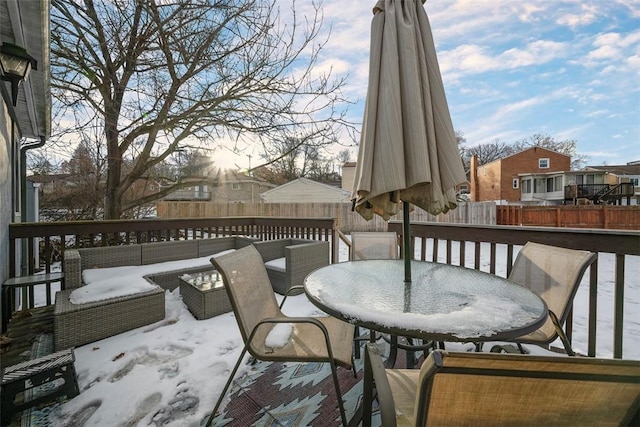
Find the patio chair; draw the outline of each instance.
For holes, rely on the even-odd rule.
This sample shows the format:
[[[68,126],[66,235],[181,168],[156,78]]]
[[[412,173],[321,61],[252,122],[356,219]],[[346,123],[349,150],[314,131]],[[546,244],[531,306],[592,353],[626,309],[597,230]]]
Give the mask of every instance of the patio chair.
[[[398,244],[398,238],[396,232],[351,232],[351,239],[350,260],[392,259],[399,259]]]
[[[482,353],[455,353],[437,350],[428,355],[420,370],[385,369],[376,346],[368,343],[365,358],[365,393],[363,397],[363,426],[370,425],[374,384],[380,409],[381,423],[384,427],[437,425],[458,426],[484,425],[555,426],[597,425],[601,426],[638,425],[640,405],[640,362],[628,360]]]
[[[245,345],[206,425],[210,425],[247,351],[256,359],[265,361],[326,362],[330,364],[340,414],[343,424],[347,423],[337,375],[337,365],[353,370],[352,349],[351,342],[354,331],[354,326],[332,317],[288,317],[282,313],[281,308],[287,298],[278,306],[262,257],[255,247],[249,246],[210,260],[221,275]],[[267,346],[267,339],[271,330],[279,323],[291,324],[293,328],[287,342],[278,347]]]
[[[508,279],[532,291],[541,297],[547,304],[549,311],[549,317],[544,325],[536,331],[514,339],[520,352],[525,353],[522,343],[536,344],[548,348],[549,344],[560,337],[567,354],[571,356],[575,355],[567,335],[562,328],[571,312],[574,298],[586,269],[596,261],[598,255],[591,252],[546,245],[533,242],[529,242],[519,251]],[[505,345],[494,345],[490,351],[495,352],[505,351],[510,352],[515,350],[513,346]]]
[[[282,295],[289,294],[302,293],[301,287],[305,278],[311,271],[329,264],[330,245],[328,241],[290,238],[255,242],[254,245],[262,257],[270,281],[275,292]],[[288,291],[293,287],[295,288],[294,293]]]
[[[351,232],[351,245],[349,255],[351,261],[362,260],[399,259],[399,246],[397,233],[393,232]],[[398,348],[405,350],[407,358],[407,366],[412,367],[415,363],[415,351],[428,351],[433,347],[433,343],[421,344],[414,344],[412,339],[403,337],[392,336],[387,338],[392,347],[389,364],[392,365],[395,361],[395,354]],[[360,359],[360,347],[358,343],[365,340],[371,340],[375,341],[375,332],[371,331],[367,334],[361,335],[358,327],[356,327],[355,338],[355,357]]]

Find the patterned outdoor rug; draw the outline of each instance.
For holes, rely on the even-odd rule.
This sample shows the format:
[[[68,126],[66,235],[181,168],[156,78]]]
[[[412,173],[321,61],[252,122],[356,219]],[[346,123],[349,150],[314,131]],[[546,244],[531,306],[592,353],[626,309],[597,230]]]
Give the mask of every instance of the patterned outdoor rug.
[[[22,411],[20,423],[21,427],[49,427],[50,425],[48,418],[50,412],[55,411],[64,399],[63,397],[59,397],[57,402],[51,402],[40,408],[32,408]],[[48,333],[37,336],[32,345],[30,358],[34,359],[52,353],[54,348],[53,337],[53,333]],[[35,388],[29,392],[27,397],[30,400],[37,397],[42,394],[46,394],[50,388],[56,384],[52,382]]]
[[[226,407],[214,420],[213,426],[302,427],[306,426],[325,427],[341,426],[341,422],[330,368],[327,363],[278,363],[256,362],[249,373],[235,380],[227,394]],[[354,378],[353,371],[338,367],[340,387],[343,397],[347,419],[350,420],[361,403],[363,390],[363,357],[355,361],[357,378]],[[405,352],[399,351],[396,368],[405,367]],[[379,414],[374,410],[372,422],[373,426],[380,426]]]

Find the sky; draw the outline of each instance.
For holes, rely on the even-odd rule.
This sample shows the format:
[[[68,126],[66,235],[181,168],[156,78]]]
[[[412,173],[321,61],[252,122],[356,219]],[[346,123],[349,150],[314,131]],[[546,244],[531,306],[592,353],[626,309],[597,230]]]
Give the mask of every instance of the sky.
[[[165,317],[162,321],[105,339],[75,348],[75,364],[81,393],[48,415],[51,426],[81,425],[90,426],[145,426],[153,424],[171,427],[200,426],[212,409],[242,348],[242,340],[234,317],[229,313],[203,320],[195,320],[180,297],[179,288],[165,294]],[[598,357],[612,358],[612,342],[614,291],[615,259],[613,254],[600,254],[598,274]],[[632,279],[626,295],[624,359],[640,360],[640,325],[630,313],[640,297],[638,280]],[[573,348],[584,355],[587,350],[588,274],[586,274],[574,300]],[[288,298],[283,308],[284,313],[291,316],[324,315],[302,295]],[[628,257],[627,278],[640,278],[640,257]],[[471,351],[473,344],[447,343],[446,349],[456,351]],[[348,260],[348,247],[340,241],[340,261]],[[497,259],[506,260],[506,246],[497,245]],[[439,261],[446,262],[445,242],[440,242]],[[550,354],[539,347],[525,345],[534,354]],[[495,274],[505,277],[506,267],[498,263]],[[474,249],[467,247],[467,262],[473,264]],[[247,372],[250,366],[242,364],[237,377]],[[37,301],[44,305],[44,295],[36,293]],[[455,241],[450,253],[459,254]],[[355,408],[345,407],[348,418]],[[488,259],[482,258],[482,265],[488,269]],[[492,342],[484,345],[485,352],[492,347]],[[428,245],[427,259],[431,257],[431,245]],[[485,247],[481,252],[487,256],[490,252]],[[106,278],[112,273],[103,272],[101,277]],[[459,262],[454,255],[453,264]],[[283,297],[276,295],[279,303]]]
[[[425,6],[432,28],[442,76],[455,130],[463,133],[469,147],[496,141],[511,143],[539,134],[548,135],[558,140],[576,140],[578,153],[587,157],[587,165],[619,165],[640,159],[640,0],[428,0]],[[330,31],[329,41],[317,65],[347,79],[343,94],[354,104],[349,107],[348,118],[360,128],[368,81],[370,29],[374,0],[321,0],[325,31]],[[248,167],[248,150],[231,160],[238,166]],[[299,13],[309,13],[311,2],[298,0]],[[351,146],[352,160],[357,159],[357,148],[345,136],[342,142]],[[290,0],[277,0],[285,14]]]

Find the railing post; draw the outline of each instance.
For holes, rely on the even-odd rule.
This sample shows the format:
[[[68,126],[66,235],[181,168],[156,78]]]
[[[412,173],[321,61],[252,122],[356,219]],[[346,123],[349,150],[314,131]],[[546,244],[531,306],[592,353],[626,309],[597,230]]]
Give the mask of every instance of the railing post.
[[[596,357],[596,342],[597,320],[598,281],[598,259],[590,266],[589,275],[589,295],[588,326],[588,357]]]
[[[623,328],[624,306],[624,278],[625,258],[624,254],[616,254],[615,259],[615,290],[614,299],[615,303],[614,308],[614,347],[613,354],[614,358],[622,358]]]
[[[339,242],[340,238],[339,237],[338,222],[335,217],[332,222],[332,227],[331,234],[332,232],[331,241],[332,263],[339,263]]]

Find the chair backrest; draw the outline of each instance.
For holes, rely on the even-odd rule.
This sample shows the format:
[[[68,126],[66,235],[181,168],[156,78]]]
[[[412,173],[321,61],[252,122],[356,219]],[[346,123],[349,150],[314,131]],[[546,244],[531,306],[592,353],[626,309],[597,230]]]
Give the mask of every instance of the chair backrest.
[[[224,284],[245,344],[256,325],[265,318],[275,318],[283,316],[276,299],[266,270],[261,256],[254,246],[250,245],[227,254],[212,258],[211,261],[215,268],[223,277]],[[265,324],[254,337],[248,351],[255,357],[259,358],[265,350],[264,343],[269,332],[273,328],[273,324]]]
[[[394,259],[399,259],[399,251],[398,238],[396,232],[351,232],[351,243],[350,260]]]
[[[451,353],[436,351],[421,369],[420,378],[416,400],[416,425],[530,425],[534,426],[551,425],[555,426],[568,425],[628,425],[636,421],[640,407],[640,361],[604,359],[481,353]]]
[[[529,242],[519,251],[508,279],[527,288],[535,293],[545,301],[548,307],[558,318],[562,326],[569,315],[576,292],[586,270],[597,258],[597,254],[587,251],[575,250]],[[551,342],[557,338],[556,330],[552,322],[549,318],[546,323],[536,332],[536,339],[546,342]]]

